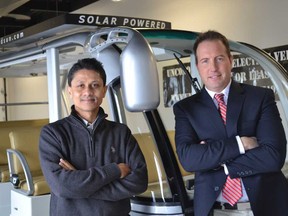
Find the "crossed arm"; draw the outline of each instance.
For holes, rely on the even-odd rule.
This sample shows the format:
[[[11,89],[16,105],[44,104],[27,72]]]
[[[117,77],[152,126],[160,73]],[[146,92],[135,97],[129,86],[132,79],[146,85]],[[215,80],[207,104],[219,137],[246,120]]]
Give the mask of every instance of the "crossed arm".
[[[259,146],[258,141],[257,143],[257,138],[255,137],[248,137],[242,136],[244,137],[240,137],[242,143],[240,144],[242,144],[245,151],[250,150]],[[201,141],[200,144],[206,144],[206,142],[205,141]]]
[[[130,168],[127,164],[124,163],[121,163],[117,164],[117,165],[120,170],[121,174],[120,178],[122,179],[124,178],[131,173],[131,169]],[[71,170],[72,171],[77,169],[70,163],[66,160],[61,158],[60,159],[59,164],[63,169],[67,170]]]
[[[40,153],[40,159],[43,173],[51,189],[56,196],[64,198],[73,198],[75,199],[88,198],[113,201],[129,198],[146,190],[148,182],[147,169],[144,158],[135,140],[133,137],[129,138],[131,135],[127,132],[127,145],[128,149],[124,161],[120,160],[118,164],[112,161],[109,164],[109,160],[103,164],[96,164],[86,168],[81,169],[76,166],[79,164],[73,164],[74,161],[64,157],[62,153],[66,151],[65,146],[59,144],[58,134],[49,126],[44,127],[41,133],[39,145]],[[79,157],[75,161],[82,161]]]
[[[223,164],[227,165],[229,171],[233,176],[237,176],[240,172],[249,173],[246,175],[255,175],[260,173],[275,172],[280,170],[284,162],[286,154],[286,143],[284,130],[281,121],[273,96],[273,92],[266,91],[266,95],[261,98],[263,99],[257,108],[251,109],[246,108],[242,111],[240,119],[236,122],[237,126],[234,135],[227,138],[225,132],[212,123],[210,118],[203,118],[203,115],[207,115],[207,110],[202,106],[203,110],[194,111],[194,107],[190,107],[185,104],[181,106],[182,104],[174,106],[174,110],[176,121],[176,134],[177,152],[180,160],[184,168],[188,171],[206,171],[216,169]],[[239,146],[235,135],[239,136],[244,149],[244,154],[239,151]]]

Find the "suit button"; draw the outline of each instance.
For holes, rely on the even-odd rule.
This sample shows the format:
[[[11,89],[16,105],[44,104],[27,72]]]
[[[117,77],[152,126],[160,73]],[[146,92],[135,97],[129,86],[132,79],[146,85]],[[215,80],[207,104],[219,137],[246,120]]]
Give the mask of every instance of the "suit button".
[[[216,185],[214,188],[214,191],[218,191],[219,189],[218,185],[217,187]]]

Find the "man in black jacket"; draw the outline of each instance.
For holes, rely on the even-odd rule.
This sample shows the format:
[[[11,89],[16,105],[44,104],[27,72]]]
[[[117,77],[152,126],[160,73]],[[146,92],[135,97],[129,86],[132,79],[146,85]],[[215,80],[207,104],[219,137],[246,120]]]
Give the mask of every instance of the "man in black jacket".
[[[232,58],[229,47],[228,40],[220,33],[213,31],[209,31],[200,35],[193,46],[198,70],[205,87],[198,93],[175,104],[174,109],[176,124],[176,132],[175,137],[178,156],[185,170],[191,172],[195,172],[195,186],[194,203],[196,216],[206,216],[215,208],[214,215],[232,215],[277,216],[288,216],[288,182],[281,171],[286,155],[286,138],[280,116],[276,105],[273,90],[234,82],[231,78]],[[220,102],[218,93],[224,96]]]
[[[100,106],[105,95],[106,91],[106,75],[101,63],[92,58],[80,60],[72,66],[68,74],[68,91],[74,103],[71,113],[68,117],[49,124],[42,129],[39,146],[40,150],[40,159],[43,172],[51,190],[50,213],[51,216],[127,216],[130,211],[130,198],[134,195],[144,192],[146,190],[148,181],[146,164],[142,153],[135,139],[126,125],[106,120],[107,116],[104,111]]]

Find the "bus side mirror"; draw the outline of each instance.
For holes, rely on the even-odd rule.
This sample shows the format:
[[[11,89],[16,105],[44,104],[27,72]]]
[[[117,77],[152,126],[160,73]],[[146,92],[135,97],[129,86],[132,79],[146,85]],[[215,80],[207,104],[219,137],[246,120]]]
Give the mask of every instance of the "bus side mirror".
[[[97,56],[103,63],[105,70],[109,68],[112,70],[106,71],[108,80],[108,82],[112,80],[119,75],[120,77],[121,85],[123,96],[124,104],[127,110],[133,112],[139,112],[156,109],[160,103],[159,82],[156,60],[151,47],[144,37],[137,31],[131,28],[125,27],[118,27],[116,28],[109,28],[101,29],[90,36],[86,43],[85,47],[93,56]],[[114,44],[126,44],[119,56],[110,47]]]
[[[122,68],[121,75],[121,85],[123,90],[124,100],[125,105],[127,110],[134,112],[141,111],[156,109],[160,103],[159,82],[157,67],[155,57],[153,53],[152,49],[148,43],[142,35],[138,31],[134,31],[131,39],[123,51],[120,57],[121,64]]]

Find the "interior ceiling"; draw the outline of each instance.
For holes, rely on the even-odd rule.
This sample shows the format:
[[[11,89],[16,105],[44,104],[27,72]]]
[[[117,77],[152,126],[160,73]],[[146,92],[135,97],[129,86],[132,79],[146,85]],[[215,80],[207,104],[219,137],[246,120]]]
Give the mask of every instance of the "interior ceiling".
[[[62,15],[79,9],[92,3],[99,1],[100,0],[0,0],[0,38],[2,37],[16,32],[56,16]]]

